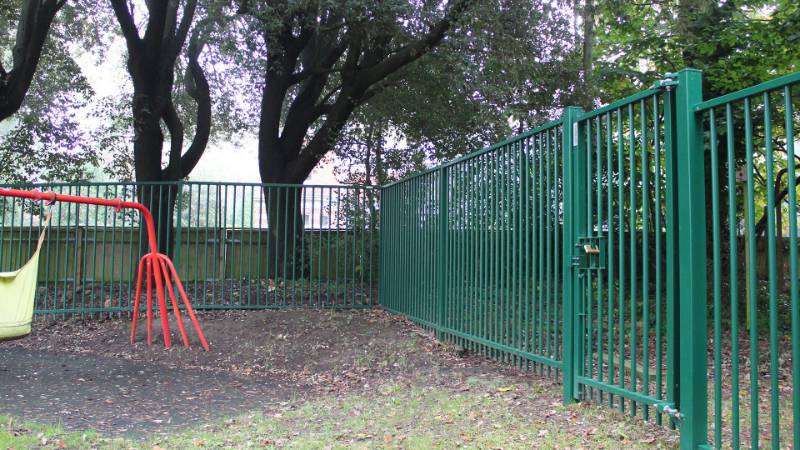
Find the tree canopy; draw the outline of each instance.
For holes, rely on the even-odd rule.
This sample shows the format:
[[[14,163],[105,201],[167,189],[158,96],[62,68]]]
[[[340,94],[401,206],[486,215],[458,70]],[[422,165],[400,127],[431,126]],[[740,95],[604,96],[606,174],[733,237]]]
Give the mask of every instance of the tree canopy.
[[[541,2],[534,0],[485,0],[448,2],[285,0],[270,2],[239,0],[128,1],[88,2],[81,0],[43,1],[12,0],[0,6],[0,58],[5,93],[29,73],[29,88],[15,113],[0,124],[0,179],[14,182],[87,179],[104,170],[113,177],[160,180],[186,178],[202,153],[199,147],[248,134],[259,136],[258,152],[263,181],[301,182],[322,158],[332,158],[343,178],[376,184],[481,147],[504,136],[559,116],[562,107],[573,104],[591,107],[645,88],[668,72],[689,66],[704,70],[706,97],[732,91],[798,69],[800,6],[790,0],[676,0],[645,2],[614,0],[581,0],[574,2]],[[147,152],[135,150],[144,123],[133,110],[143,83],[135,70],[110,74],[123,87],[111,95],[95,92],[89,79],[92,63],[110,60],[122,51],[129,66],[158,67],[162,82],[153,108],[163,110],[149,128],[157,138]],[[171,48],[159,60],[141,63],[140,46],[151,53],[163,44]],[[201,74],[208,85],[207,102],[202,83]]]

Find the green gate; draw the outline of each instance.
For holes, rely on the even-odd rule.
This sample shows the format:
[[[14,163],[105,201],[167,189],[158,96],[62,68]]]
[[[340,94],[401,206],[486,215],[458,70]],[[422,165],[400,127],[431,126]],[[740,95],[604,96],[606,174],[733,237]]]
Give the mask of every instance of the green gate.
[[[564,271],[564,298],[572,301],[564,306],[569,312],[565,342],[571,349],[572,360],[563,372],[566,400],[591,400],[601,402],[644,420],[681,427],[682,445],[692,447],[705,441],[705,409],[697,406],[705,401],[706,354],[699,345],[705,345],[705,304],[690,300],[704,297],[692,289],[705,289],[705,239],[702,197],[687,189],[693,176],[704,176],[701,148],[688,145],[700,129],[686,126],[695,119],[686,114],[687,106],[700,95],[699,72],[686,70],[648,90],[587,113],[570,107],[563,118],[568,124],[565,145],[569,144],[566,160]]]
[[[800,440],[795,422],[800,406],[800,269],[798,259],[796,130],[799,120],[793,87],[800,82],[800,74],[794,74],[715,99],[702,101],[702,73],[687,68],[634,95],[589,112],[567,107],[561,119],[382,189],[380,303],[438,332],[438,337],[497,358],[562,377],[565,402],[596,401],[654,423],[680,430],[682,448],[790,447]]]

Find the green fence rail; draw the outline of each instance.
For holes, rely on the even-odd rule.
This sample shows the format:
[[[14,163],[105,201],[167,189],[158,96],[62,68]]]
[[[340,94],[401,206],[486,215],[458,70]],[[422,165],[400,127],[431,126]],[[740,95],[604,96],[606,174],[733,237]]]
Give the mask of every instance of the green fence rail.
[[[379,190],[368,187],[177,182],[173,183],[97,183],[24,186],[68,194],[141,201],[150,206],[158,223],[163,224],[159,239],[161,250],[171,253],[192,302],[199,309],[251,309],[297,307],[349,308],[371,306],[377,303]],[[51,209],[53,217],[42,252],[36,310],[40,314],[130,314],[135,290],[135,272],[145,238],[137,215],[98,206],[57,203]],[[38,236],[41,216],[49,208],[42,204],[5,197],[0,199],[0,271],[16,269],[27,260]],[[169,207],[158,207],[168,201]]]
[[[441,338],[493,357],[562,377],[565,401],[597,401],[645,420],[680,430],[682,448],[794,447],[800,436],[794,424],[800,403],[800,390],[794,382],[800,370],[800,284],[798,277],[796,135],[798,116],[792,89],[800,80],[798,73],[713,100],[702,101],[702,73],[689,69],[670,75],[650,89],[590,112],[568,107],[560,120],[383,188],[380,304],[436,331]]]

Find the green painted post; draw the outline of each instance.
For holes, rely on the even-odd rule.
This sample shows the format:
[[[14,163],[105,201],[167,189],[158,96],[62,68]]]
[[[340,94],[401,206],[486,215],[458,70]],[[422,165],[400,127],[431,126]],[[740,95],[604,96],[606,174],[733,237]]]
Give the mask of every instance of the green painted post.
[[[173,188],[177,190],[177,205],[175,211],[171,212],[177,216],[175,229],[173,262],[176,268],[180,270],[181,251],[182,239],[181,241],[182,231],[183,192],[183,181],[178,181]],[[189,272],[183,272],[187,274]]]
[[[448,214],[448,194],[449,188],[448,177],[449,171],[447,165],[439,170],[439,191],[438,208],[439,212],[438,223],[437,250],[436,283],[438,283],[437,290],[437,309],[436,322],[439,327],[437,334],[439,340],[443,340],[444,336],[443,330],[446,324],[447,282],[446,272],[447,268]]]
[[[578,194],[575,189],[576,181],[576,157],[580,152],[576,150],[580,134],[577,129],[578,118],[582,110],[578,107],[569,107],[564,110],[562,118],[563,158],[563,188],[562,192],[564,208],[562,251],[563,256],[562,277],[562,309],[563,319],[562,364],[563,400],[565,404],[571,403],[578,399],[578,390],[575,376],[576,362],[580,360],[580,355],[576,351],[574,301],[574,297],[579,293],[577,287],[578,279],[575,275],[575,269],[572,265],[572,258],[575,242],[575,217],[578,210],[575,200]]]
[[[702,101],[702,73],[694,69],[684,69],[677,74],[676,104],[677,132],[677,170],[682,180],[678,185],[678,207],[679,265],[680,269],[678,319],[682,329],[678,338],[680,364],[678,409],[682,417],[681,432],[681,449],[693,449],[707,445],[708,412],[707,371],[707,342],[706,225],[705,179],[702,117],[694,112],[695,106]]]

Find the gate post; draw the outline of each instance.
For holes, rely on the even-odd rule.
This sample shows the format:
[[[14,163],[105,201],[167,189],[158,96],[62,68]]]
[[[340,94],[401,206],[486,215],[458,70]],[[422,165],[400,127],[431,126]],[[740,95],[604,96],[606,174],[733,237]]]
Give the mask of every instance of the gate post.
[[[579,116],[582,112],[581,107],[567,107],[562,115],[563,187],[562,192],[563,210],[562,285],[562,368],[563,400],[565,404],[572,403],[578,399],[578,384],[574,374],[580,359],[580,355],[576,348],[576,337],[575,302],[574,298],[578,293],[576,282],[575,269],[572,264],[572,257],[575,246],[576,222],[578,209],[574,201],[576,197],[575,191],[578,184],[577,160],[580,156],[578,124]]]
[[[449,184],[448,181],[448,166],[439,169],[439,193],[438,204],[439,212],[437,236],[437,260],[436,267],[437,293],[437,311],[435,321],[439,328],[437,331],[437,338],[442,341],[445,335],[443,331],[446,327],[446,322],[447,282],[446,276],[447,268],[447,237],[449,216],[448,205]]]
[[[705,156],[703,141],[702,119],[694,112],[694,107],[702,101],[702,73],[694,69],[684,69],[677,73],[676,106],[676,151],[677,172],[682,180],[677,185],[679,291],[678,316],[672,319],[679,321],[681,331],[678,337],[679,363],[680,371],[678,375],[679,388],[678,409],[682,417],[680,440],[682,449],[694,449],[707,444],[707,396],[707,319],[706,252]]]

